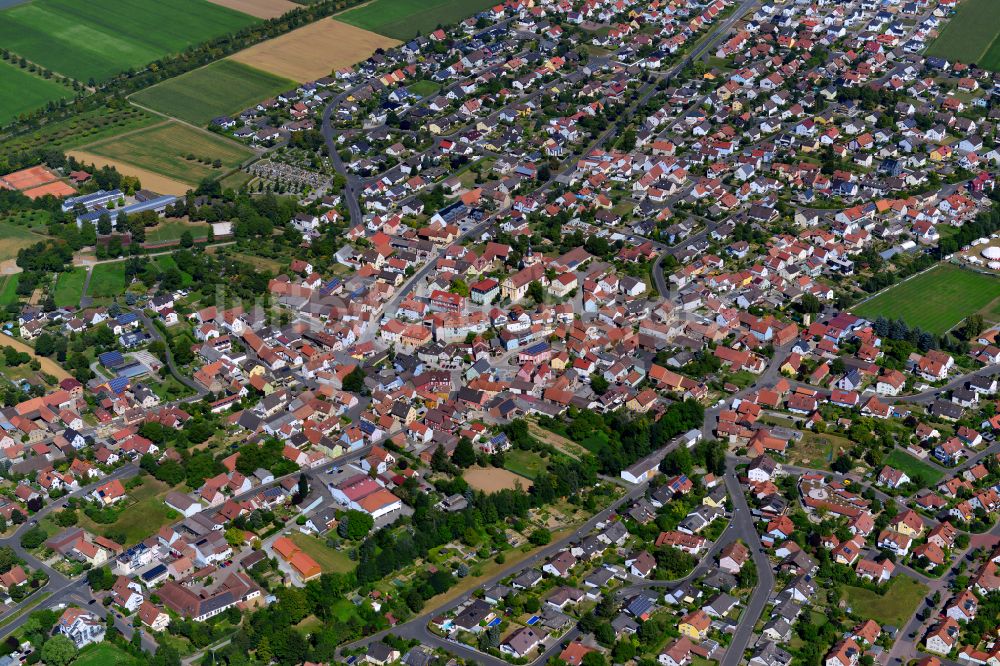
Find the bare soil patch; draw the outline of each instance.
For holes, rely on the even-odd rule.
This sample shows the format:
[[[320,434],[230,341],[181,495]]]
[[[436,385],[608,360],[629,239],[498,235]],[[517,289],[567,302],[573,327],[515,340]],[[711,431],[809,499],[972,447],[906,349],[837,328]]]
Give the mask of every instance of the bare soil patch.
[[[322,19],[234,54],[231,59],[270,73],[300,82],[309,81],[330,75],[333,71],[353,65],[366,59],[380,48],[390,48],[400,43],[396,40],[331,19]]]
[[[298,7],[298,5],[288,0],[208,0],[214,4],[236,10],[252,16],[264,19],[269,19],[278,17]]]
[[[468,484],[474,488],[488,493],[506,489],[514,489],[518,483],[523,490],[527,490],[533,485],[531,481],[519,475],[504,469],[489,467],[471,467],[464,472],[463,476]]]
[[[192,186],[133,165],[126,162],[110,159],[80,150],[74,150],[67,153],[80,161],[91,163],[98,167],[112,166],[121,173],[139,178],[143,187],[161,194],[174,195],[184,195]]]

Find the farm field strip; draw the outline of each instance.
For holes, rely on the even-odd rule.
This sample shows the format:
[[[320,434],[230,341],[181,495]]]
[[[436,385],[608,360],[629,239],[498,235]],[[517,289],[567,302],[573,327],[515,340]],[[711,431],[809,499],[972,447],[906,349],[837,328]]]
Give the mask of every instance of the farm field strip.
[[[304,82],[330,75],[334,71],[363,61],[380,48],[390,48],[397,45],[400,41],[336,20],[325,18],[231,55],[229,59],[292,81]],[[302,53],[308,53],[311,57],[303,58]]]
[[[497,3],[488,0],[374,0],[364,5],[351,9],[337,16],[338,20],[383,35],[402,41],[410,40],[419,34],[428,34],[440,26],[455,23],[491,7]]]
[[[1000,32],[1000,25],[997,21],[997,5],[995,0],[964,0],[957,6],[956,15],[950,18],[936,39],[927,50],[927,54],[942,57],[967,64],[975,63],[986,66],[982,59],[992,52]],[[994,67],[1000,63],[994,62]]]
[[[167,54],[178,52],[191,45],[242,28],[260,19],[204,0],[160,0],[154,3],[143,0],[93,0],[83,3],[73,0],[34,0],[11,8],[0,14],[0,44],[11,51],[56,72],[86,82],[90,79],[103,80],[125,69],[143,66]]]
[[[269,19],[278,17],[300,6],[289,0],[208,0],[214,4],[229,8],[255,17],[265,19]]]
[[[45,79],[0,59],[0,124],[14,119],[20,114],[36,110],[49,102],[72,97],[74,93],[72,89],[52,79]]]
[[[260,101],[295,87],[295,82],[230,59],[224,59],[165,81],[132,95],[131,101],[158,112],[198,125],[206,125],[214,117],[237,113]]]

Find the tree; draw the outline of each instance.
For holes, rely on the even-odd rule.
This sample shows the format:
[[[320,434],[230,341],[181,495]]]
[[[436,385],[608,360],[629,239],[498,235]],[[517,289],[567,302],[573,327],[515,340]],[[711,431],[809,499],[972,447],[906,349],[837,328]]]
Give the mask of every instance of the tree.
[[[49,666],[66,666],[76,657],[77,651],[76,647],[72,641],[67,637],[61,634],[57,634],[45,642],[41,650],[41,657],[45,664]]]
[[[536,528],[529,536],[529,541],[534,545],[539,546],[546,545],[551,542],[551,533],[548,529],[542,528]]]
[[[353,393],[361,394],[364,388],[364,380],[365,376],[363,371],[360,366],[356,366],[343,380],[342,385],[343,390]]]
[[[602,374],[594,372],[590,377],[590,382],[592,390],[598,395],[603,395],[610,387],[608,380],[604,378]]]
[[[245,542],[246,540],[245,534],[243,530],[234,527],[225,530],[225,538],[228,544],[234,548],[239,546]]]
[[[467,468],[473,465],[476,460],[476,455],[471,441],[466,437],[462,437],[457,444],[451,458],[452,463],[461,468]]]
[[[338,534],[343,538],[354,540],[359,540],[367,536],[374,525],[374,520],[370,515],[364,512],[353,510],[348,510],[342,518],[338,527]]]
[[[193,236],[189,230],[185,230],[182,234],[180,238],[180,245],[184,248],[191,248],[194,244]]]
[[[21,546],[29,550],[35,549],[43,544],[47,538],[46,532],[36,526],[25,532],[20,541]]]
[[[537,303],[542,303],[544,300],[544,289],[540,282],[536,281],[533,281],[528,285],[527,294],[531,299]]]

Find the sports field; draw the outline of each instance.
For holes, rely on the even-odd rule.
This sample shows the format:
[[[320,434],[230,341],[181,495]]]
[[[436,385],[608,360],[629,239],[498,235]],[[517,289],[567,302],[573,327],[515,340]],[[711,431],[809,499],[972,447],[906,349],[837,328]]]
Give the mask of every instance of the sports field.
[[[35,110],[43,106],[48,102],[72,97],[72,90],[52,79],[45,79],[0,59],[0,124],[13,120],[20,114]]]
[[[312,23],[234,54],[230,59],[266,72],[298,82],[310,81],[329,75],[336,70],[353,65],[366,59],[380,48],[389,48],[398,44],[397,40],[332,19],[321,19]],[[310,57],[301,57],[305,52]]]
[[[178,52],[191,45],[234,31],[258,21],[255,17],[203,0],[87,0],[33,0],[0,12],[0,44],[11,51],[56,72],[87,82],[91,78],[102,80],[131,67],[143,66],[167,54]]]
[[[124,169],[124,173],[131,175],[129,166],[189,185],[196,185],[205,179],[218,177],[227,169],[235,167],[253,154],[248,148],[205,131],[200,131],[179,123],[171,121],[92,144],[83,148],[84,153],[112,160]],[[136,173],[144,186],[163,192],[167,191],[145,180],[140,173]],[[218,168],[211,165],[218,158],[222,166]]]
[[[982,309],[1000,296],[1000,278],[965,270],[949,264],[942,264],[918,276],[901,283],[852,309],[855,314],[871,319],[882,316],[892,319],[901,318],[912,327],[917,327],[935,334],[942,334],[963,321],[965,317]]]
[[[197,125],[206,125],[214,117],[237,113],[260,101],[295,87],[295,82],[254,68],[236,61],[225,59],[186,73],[136,93],[130,99],[140,105]]]
[[[407,41],[420,34],[427,35],[439,27],[455,23],[493,6],[497,3],[490,0],[373,0],[363,5],[347,11],[337,16],[338,20],[402,41]]]
[[[997,0],[962,0],[958,7],[956,15],[950,18],[938,37],[927,50],[927,55],[933,55],[968,64],[975,63],[987,68],[996,70],[1000,65],[1000,44],[997,44],[1000,33],[1000,24],[997,20]]]

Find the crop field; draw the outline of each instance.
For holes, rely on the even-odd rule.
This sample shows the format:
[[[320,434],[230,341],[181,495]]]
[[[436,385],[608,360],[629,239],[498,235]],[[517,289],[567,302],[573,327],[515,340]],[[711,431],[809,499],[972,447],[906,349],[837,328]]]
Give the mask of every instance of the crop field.
[[[996,0],[963,0],[958,6],[956,15],[950,18],[938,37],[927,50],[927,55],[933,55],[968,64],[975,63],[996,71],[1000,64],[1000,44],[997,44],[1000,33],[1000,22],[996,21],[997,9]]]
[[[1000,296],[1000,278],[965,270],[949,264],[942,264],[918,276],[902,282],[851,310],[857,315],[872,319],[881,315],[891,319],[901,318],[912,327],[917,327],[935,334],[942,334],[962,322],[964,318],[982,309]]]
[[[83,145],[156,123],[162,122],[162,118],[148,113],[130,105],[114,109],[104,107],[85,112],[67,119],[47,124],[37,129],[6,140],[0,145],[0,157],[9,156],[34,147],[51,147],[65,151]]]
[[[402,41],[407,41],[420,34],[426,35],[439,27],[457,22],[497,4],[489,0],[372,0],[372,1],[338,15],[338,19],[346,23]]]
[[[93,161],[89,156],[96,156],[110,160],[124,173],[138,176],[144,186],[162,193],[174,193],[143,178],[143,171],[154,174],[188,185],[196,185],[206,178],[215,178],[222,175],[225,169],[234,168],[253,154],[249,149],[235,142],[171,121],[85,146],[78,159]],[[222,163],[218,169],[211,164],[216,159]]]
[[[289,0],[210,0],[212,3],[264,19],[276,18],[298,7],[299,5]]]
[[[199,125],[206,125],[214,117],[237,113],[260,101],[295,87],[295,82],[232,60],[225,59],[186,73],[136,93],[130,99],[140,105],[173,117]]]
[[[335,70],[350,66],[366,59],[380,48],[389,48],[398,44],[397,40],[332,19],[322,19],[285,34],[258,44],[232,55],[230,59],[296,82],[304,82],[330,75]],[[310,55],[302,58],[303,53]]]
[[[5,61],[0,60],[0,124],[13,120],[20,114],[32,111],[43,106],[48,102],[72,97],[72,90],[53,79],[44,79]]]
[[[0,14],[0,44],[11,51],[53,71],[86,82],[90,79],[102,80],[131,67],[143,66],[165,55],[178,52],[189,46],[236,30],[258,21],[255,17],[203,0],[90,0],[85,3],[74,0],[35,0],[11,8]]]

